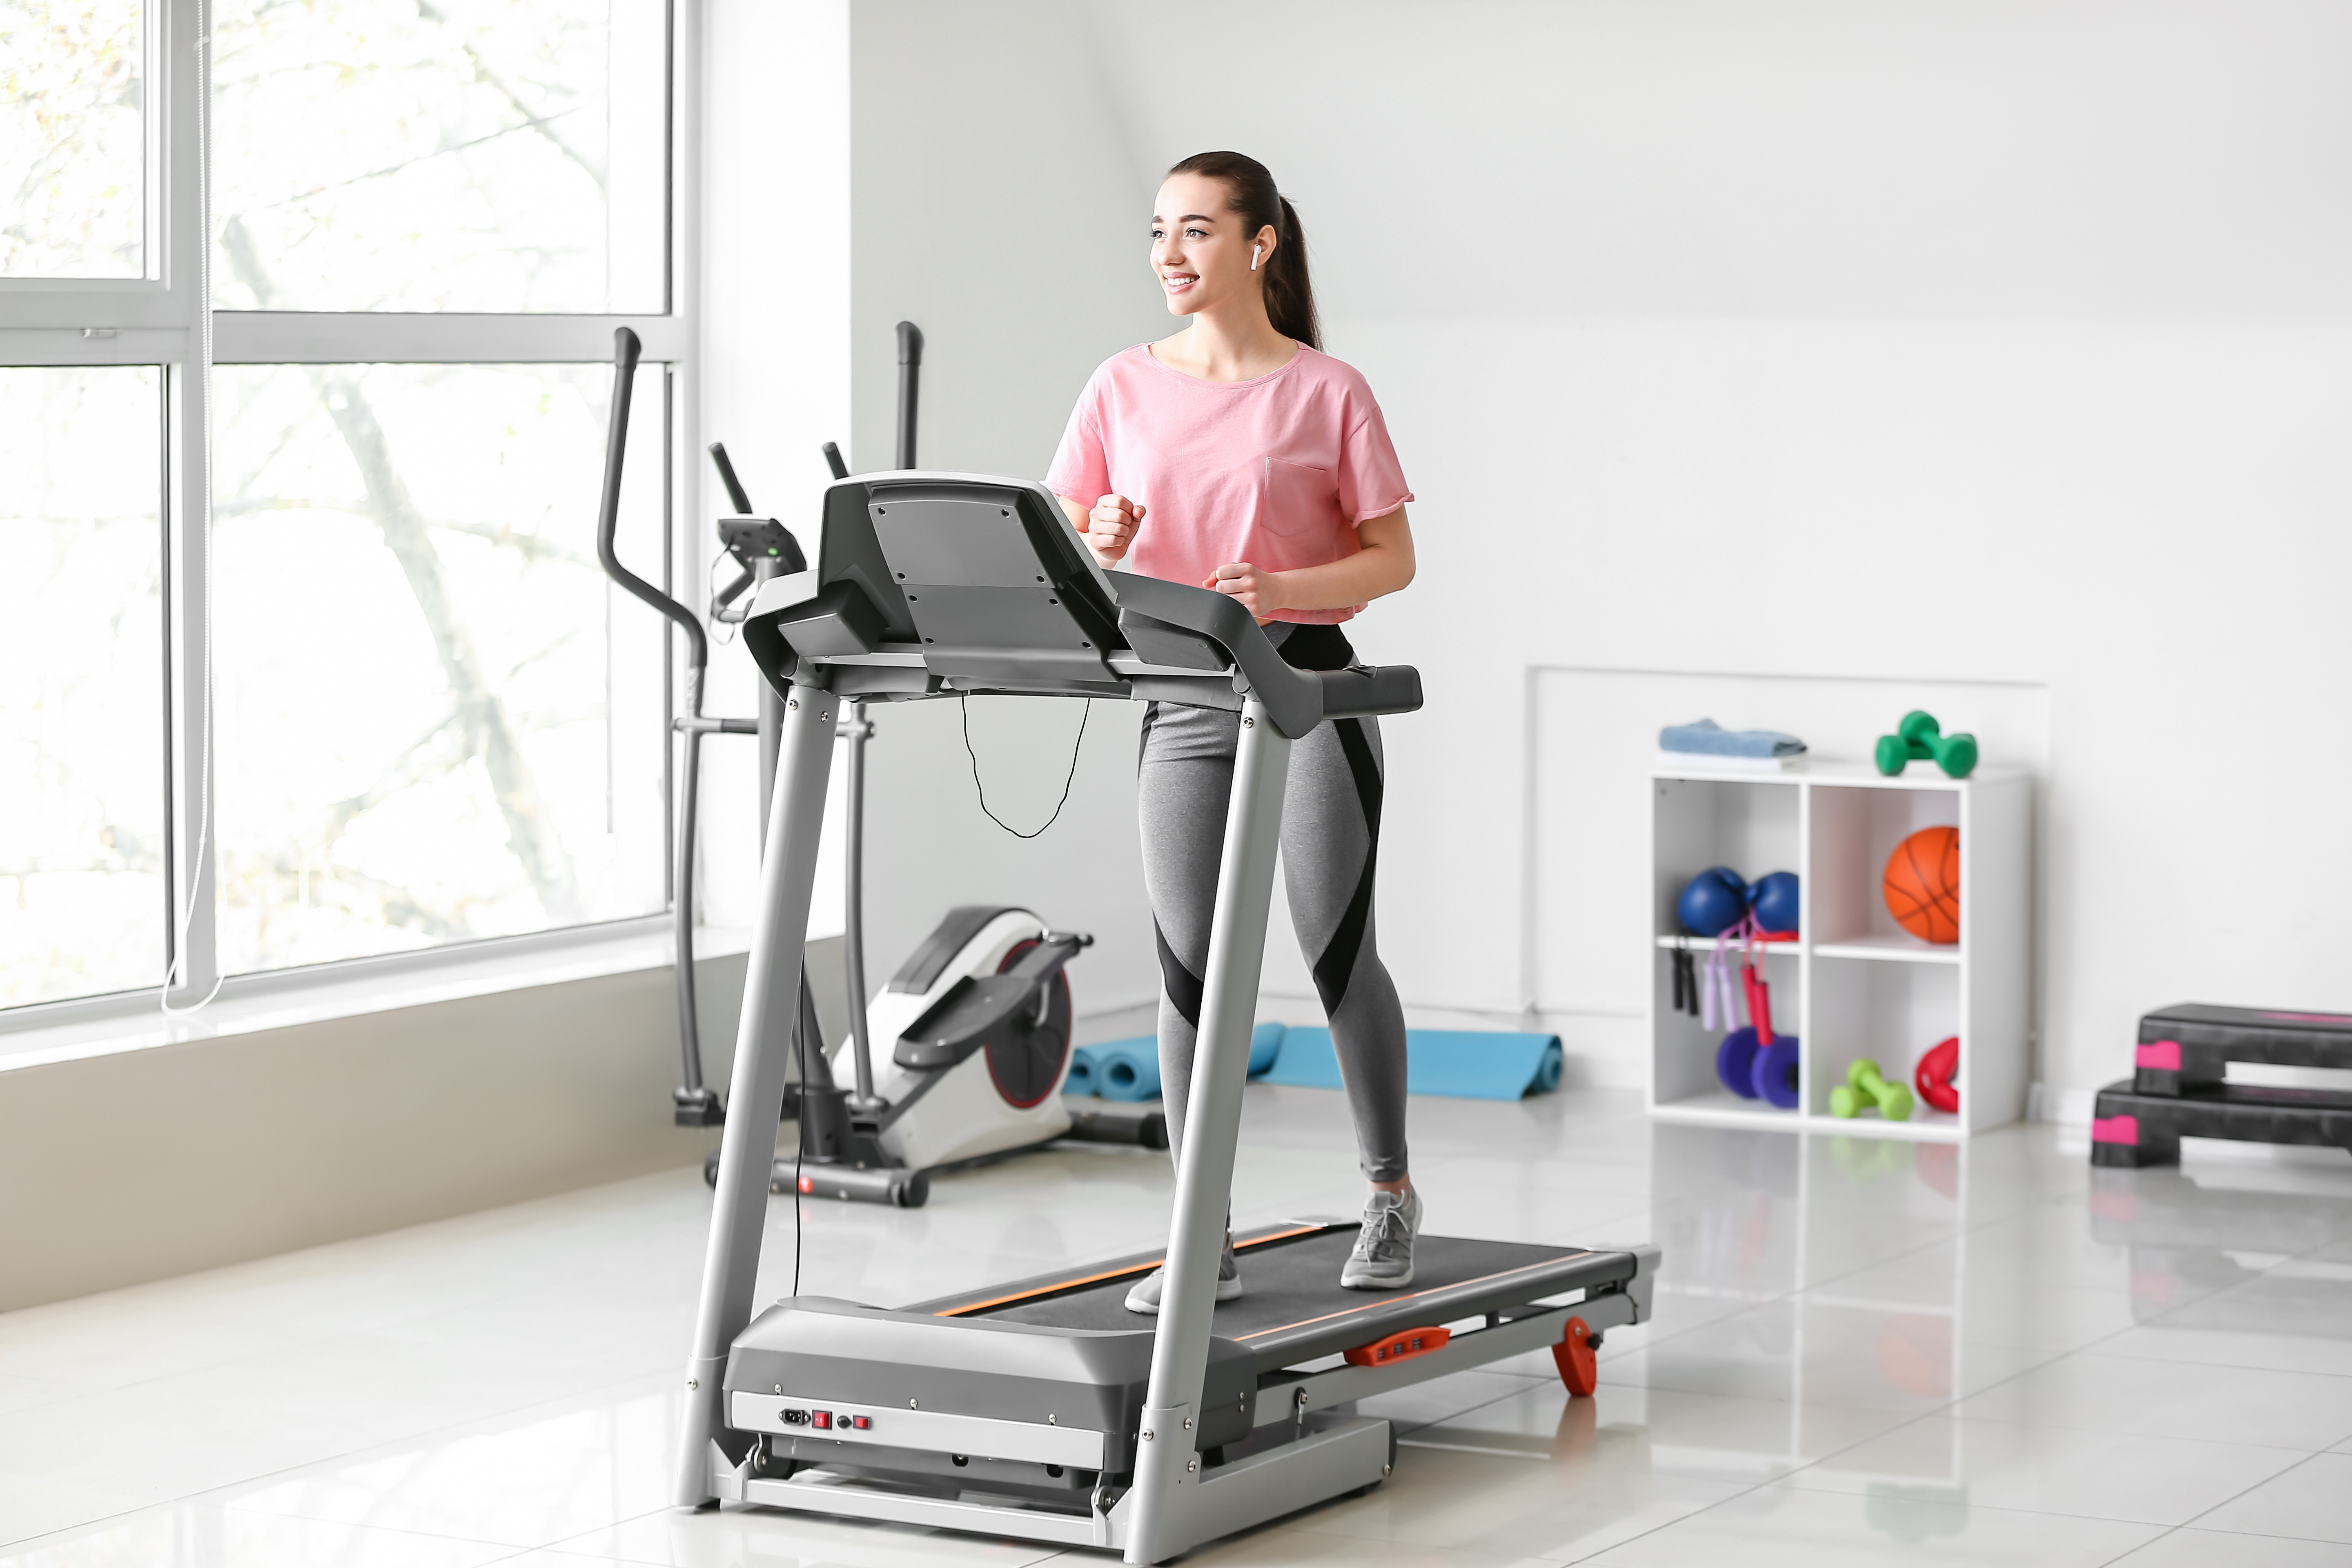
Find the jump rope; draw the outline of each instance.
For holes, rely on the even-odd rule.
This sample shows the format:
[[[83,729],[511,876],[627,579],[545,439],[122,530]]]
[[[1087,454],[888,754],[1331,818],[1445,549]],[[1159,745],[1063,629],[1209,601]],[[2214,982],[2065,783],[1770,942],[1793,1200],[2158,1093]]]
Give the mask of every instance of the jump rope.
[[[1772,1044],[1769,984],[1758,973],[1753,963],[1756,947],[1764,931],[1751,913],[1716,937],[1702,969],[1687,944],[1671,950],[1674,1010],[1699,1018],[1705,1029],[1730,1031],[1738,1028],[1738,1001],[1744,999],[1748,1016],[1757,1030],[1759,1046]],[[1738,991],[1734,986],[1729,948],[1736,942],[1741,944]]]

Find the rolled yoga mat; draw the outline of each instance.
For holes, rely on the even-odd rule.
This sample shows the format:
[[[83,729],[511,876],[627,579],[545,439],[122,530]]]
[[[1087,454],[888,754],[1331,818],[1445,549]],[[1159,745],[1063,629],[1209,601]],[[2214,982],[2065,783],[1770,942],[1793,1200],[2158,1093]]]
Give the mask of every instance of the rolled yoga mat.
[[[1148,1036],[1075,1048],[1065,1093],[1092,1095],[1117,1101],[1138,1101],[1158,1098],[1161,1091],[1156,1037]],[[1248,1076],[1255,1079],[1275,1066],[1285,1037],[1285,1026],[1279,1023],[1258,1024],[1253,1032]]]
[[[1159,1098],[1161,1088],[1156,1037],[1142,1037],[1093,1047],[1096,1091],[1102,1099],[1118,1101],[1139,1101]]]
[[[1562,1048],[1556,1035],[1412,1029],[1407,1031],[1408,1092],[1447,1097],[1512,1100],[1557,1089],[1562,1071]],[[1328,1029],[1292,1027],[1284,1035],[1279,1058],[1265,1081],[1289,1086],[1339,1089],[1342,1082]]]

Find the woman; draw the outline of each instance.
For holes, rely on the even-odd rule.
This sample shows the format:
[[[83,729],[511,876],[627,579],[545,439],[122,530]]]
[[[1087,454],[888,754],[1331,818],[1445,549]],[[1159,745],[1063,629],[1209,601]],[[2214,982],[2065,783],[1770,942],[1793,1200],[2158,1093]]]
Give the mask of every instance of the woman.
[[[1175,335],[1122,352],[1097,369],[1078,402],[1047,479],[1099,562],[1228,594],[1254,615],[1294,668],[1334,670],[1355,660],[1342,626],[1372,599],[1404,588],[1415,574],[1406,485],[1379,409],[1360,374],[1322,353],[1299,219],[1261,163],[1222,151],[1189,157],[1168,173],[1152,219],[1151,265],[1171,314],[1192,318]],[[1405,1035],[1400,1003],[1373,942],[1372,892],[1383,775],[1378,722],[1370,717],[1327,722],[1291,748],[1281,844],[1289,908],[1332,1028],[1370,1193],[1342,1286],[1380,1290],[1410,1283],[1421,1205],[1409,1180],[1405,1138]],[[1139,785],[1145,872],[1163,978],[1158,1043],[1173,1145],[1181,1151],[1224,823],[1240,728],[1237,713],[1152,703],[1145,714]],[[1129,1310],[1157,1312],[1162,1279],[1157,1271],[1129,1294]],[[1229,1233],[1218,1279],[1218,1300],[1243,1291]]]

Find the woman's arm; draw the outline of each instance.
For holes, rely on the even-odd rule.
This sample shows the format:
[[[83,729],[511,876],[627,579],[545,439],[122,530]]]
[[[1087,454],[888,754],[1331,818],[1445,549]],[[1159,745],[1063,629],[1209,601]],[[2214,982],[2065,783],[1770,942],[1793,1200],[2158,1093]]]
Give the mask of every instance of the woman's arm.
[[[1281,610],[1311,611],[1349,608],[1401,590],[1412,581],[1416,568],[1414,549],[1405,510],[1402,508],[1361,522],[1356,530],[1360,548],[1355,553],[1324,565],[1269,573],[1246,563],[1223,564],[1201,585],[1231,595],[1262,622]]]

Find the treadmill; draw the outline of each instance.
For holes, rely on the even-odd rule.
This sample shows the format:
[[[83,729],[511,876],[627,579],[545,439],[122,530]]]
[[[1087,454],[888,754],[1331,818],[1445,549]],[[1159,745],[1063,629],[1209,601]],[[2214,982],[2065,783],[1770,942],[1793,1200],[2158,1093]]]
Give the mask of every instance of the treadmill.
[[[1411,667],[1295,670],[1231,597],[1174,583],[1100,570],[1045,489],[1013,478],[893,470],[835,481],[825,494],[817,565],[763,584],[741,626],[744,644],[783,700],[782,734],[705,1270],[687,1378],[677,1501],[692,1507],[727,1500],[1110,1550],[1141,1564],[1381,1481],[1396,1459],[1391,1424],[1356,1411],[1358,1400],[1465,1368],[1548,1348],[1572,1394],[1591,1394],[1601,1332],[1647,1319],[1658,1253],[1651,1247],[1596,1249],[1422,1236],[1413,1284],[1395,1292],[1343,1291],[1337,1284],[1357,1223],[1304,1218],[1235,1235],[1248,1290],[1237,1301],[1213,1302],[1283,807],[1288,746],[1328,719],[1417,710],[1421,681]],[[924,700],[971,692],[1153,700],[1238,711],[1242,727],[1217,895],[1192,1086],[1167,1247],[897,1309],[803,1295],[753,1311],[776,1123],[782,1106],[836,715],[842,702]],[[888,1047],[907,1058],[1019,1027],[1025,1001],[1014,975],[967,981]],[[1168,1276],[1156,1319],[1125,1311],[1132,1281],[1164,1263]]]

